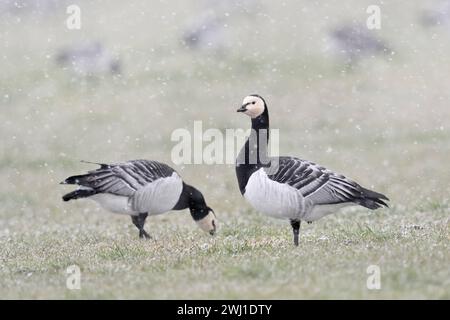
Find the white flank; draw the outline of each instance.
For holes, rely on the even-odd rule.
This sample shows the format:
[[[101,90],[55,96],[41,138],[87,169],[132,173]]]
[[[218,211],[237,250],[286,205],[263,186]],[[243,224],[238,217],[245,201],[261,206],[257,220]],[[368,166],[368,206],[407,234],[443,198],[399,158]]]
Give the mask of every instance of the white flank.
[[[100,194],[96,194],[88,198],[95,201],[99,204],[105,209],[115,213],[133,215],[139,213],[132,210],[129,202],[129,198],[124,196],[120,196],[107,193],[102,193]]]
[[[150,183],[138,190],[136,192],[130,200],[133,210],[141,213],[148,212],[149,215],[161,214],[171,210],[175,206],[178,201],[182,191],[182,180],[175,171],[172,176],[158,179]]]
[[[355,203],[350,202],[346,202],[344,203],[334,204],[318,205],[314,205],[311,210],[302,216],[301,219],[307,221],[315,221],[325,216],[330,214],[335,213],[340,209],[347,206],[356,205]]]
[[[279,183],[268,178],[267,174],[265,173],[264,169],[260,169],[252,174],[247,183],[244,196],[255,209],[265,214],[275,218],[284,219],[294,219],[298,218],[304,209],[304,199],[298,190],[288,185]]]

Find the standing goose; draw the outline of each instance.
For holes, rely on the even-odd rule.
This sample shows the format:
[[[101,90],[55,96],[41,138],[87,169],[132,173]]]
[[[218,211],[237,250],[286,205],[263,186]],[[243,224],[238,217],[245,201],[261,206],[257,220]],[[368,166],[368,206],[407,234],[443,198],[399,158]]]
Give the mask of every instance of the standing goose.
[[[251,134],[239,153],[236,163],[236,174],[241,193],[245,198],[255,209],[275,218],[286,219],[290,220],[294,236],[294,244],[298,247],[300,226],[302,219],[310,223],[336,211],[344,206],[359,205],[373,210],[388,205],[382,200],[389,200],[385,195],[364,188],[355,182],[314,163],[293,157],[269,157],[267,151],[269,135],[269,118],[267,105],[262,97],[258,95],[251,95],[244,98],[242,106],[236,112],[242,112],[251,117],[252,127]]]
[[[216,221],[214,211],[207,206],[201,192],[195,188],[185,183],[175,170],[165,164],[156,161],[142,160],[135,160],[117,164],[99,164],[100,168],[90,171],[86,174],[69,177],[60,184],[75,184],[81,187],[63,196],[64,201],[82,198],[88,198],[97,202],[105,209],[115,213],[130,215],[133,223],[138,229],[140,238],[151,238],[144,228],[145,221],[148,215],[155,215],[164,213],[171,210],[180,210],[189,208],[192,217],[201,229],[213,236],[216,230]]]

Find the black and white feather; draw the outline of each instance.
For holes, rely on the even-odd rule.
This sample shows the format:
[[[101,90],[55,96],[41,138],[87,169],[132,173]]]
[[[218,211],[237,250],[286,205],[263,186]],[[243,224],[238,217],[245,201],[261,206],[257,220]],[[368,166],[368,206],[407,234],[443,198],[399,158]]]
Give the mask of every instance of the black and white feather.
[[[280,183],[284,183],[298,190],[304,198],[311,202],[312,205],[326,205],[353,202],[357,203],[370,209],[376,209],[382,206],[388,206],[381,199],[388,200],[386,197],[378,193],[373,192],[362,187],[358,184],[342,175],[336,173],[312,162],[292,157],[279,157],[279,169],[276,174],[268,176],[270,179]]]
[[[171,168],[165,164],[154,161],[140,160],[135,160],[124,163],[111,165],[105,164],[100,164],[101,168],[87,172],[87,174],[70,177],[63,182],[69,184],[76,184],[82,187],[82,188],[64,196],[63,200],[67,201],[76,198],[87,196],[96,201],[105,208],[115,213],[132,214],[138,214],[144,212],[151,214],[159,214],[170,210],[174,207],[178,200],[182,191],[182,180],[178,174]]]
[[[215,217],[211,210],[206,204],[202,194],[195,188],[186,184],[174,169],[163,163],[147,160],[135,160],[116,164],[97,164],[101,167],[85,174],[72,176],[63,181],[62,184],[72,184],[79,185],[78,189],[63,196],[63,200],[67,201],[82,198],[87,198],[95,201],[105,209],[114,213],[130,215],[134,224],[138,227],[141,237],[148,236],[143,229],[146,217],[150,215],[157,215],[173,210],[181,210],[189,207],[192,216],[202,229],[212,234],[215,232]]]
[[[294,231],[294,243],[298,246],[298,233],[301,221],[313,222],[344,207],[351,205],[359,205],[374,210],[387,205],[388,198],[382,194],[366,189],[354,181],[312,162],[292,157],[269,157],[267,150],[269,131],[269,118],[267,106],[263,98],[257,95],[250,95],[244,99],[242,107],[238,111],[246,114],[252,118],[252,130],[250,136],[241,150],[236,163],[236,172],[240,190],[247,201],[257,210],[271,217],[290,220]]]
[[[339,208],[350,205],[358,204],[370,209],[376,209],[387,204],[382,200],[388,200],[384,195],[365,189],[355,182],[345,177],[312,162],[292,157],[278,157],[278,170],[273,174],[265,167],[258,170],[249,178],[244,196],[261,211],[275,217],[313,221],[317,220],[328,214],[335,212]]]

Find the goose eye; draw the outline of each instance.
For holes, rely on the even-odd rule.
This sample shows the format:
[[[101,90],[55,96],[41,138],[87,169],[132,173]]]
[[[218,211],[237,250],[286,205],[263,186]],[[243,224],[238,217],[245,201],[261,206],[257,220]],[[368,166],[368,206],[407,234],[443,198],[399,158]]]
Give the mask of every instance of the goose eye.
[[[257,102],[253,101],[252,104],[255,104]]]

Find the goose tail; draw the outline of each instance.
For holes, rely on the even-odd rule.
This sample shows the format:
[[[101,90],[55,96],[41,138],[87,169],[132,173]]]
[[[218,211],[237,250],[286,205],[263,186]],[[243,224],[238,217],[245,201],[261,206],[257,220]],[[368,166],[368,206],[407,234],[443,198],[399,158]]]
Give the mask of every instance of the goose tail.
[[[384,201],[389,201],[389,198],[382,194],[365,188],[361,188],[361,198],[359,198],[356,202],[360,205],[373,210],[377,209],[384,206],[384,207],[388,207],[388,204]]]
[[[91,196],[95,194],[95,192],[93,189],[83,188],[84,189],[79,189],[66,194],[62,197],[63,201],[68,201],[77,199],[81,198],[85,198]]]
[[[86,174],[82,175],[77,175],[71,176],[64,180],[65,181],[60,182],[60,184],[71,184],[82,185],[84,180],[89,176],[89,174]]]

